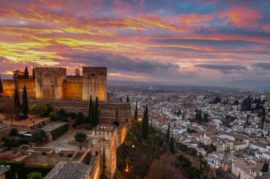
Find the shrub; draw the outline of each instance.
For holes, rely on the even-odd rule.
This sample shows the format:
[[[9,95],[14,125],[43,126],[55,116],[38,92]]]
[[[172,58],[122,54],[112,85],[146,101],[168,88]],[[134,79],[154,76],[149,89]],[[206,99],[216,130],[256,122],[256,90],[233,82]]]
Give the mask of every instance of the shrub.
[[[77,116],[76,115],[76,119],[75,124],[78,125],[82,124],[84,121],[84,114],[80,112],[79,112]]]
[[[9,135],[12,136],[16,136],[18,134],[18,130],[16,128],[12,128]]]
[[[86,126],[87,131],[88,130],[91,130],[95,127],[90,123],[89,122]]]
[[[86,134],[81,132],[77,132],[74,137],[77,142],[81,142],[85,141],[86,137]]]
[[[43,177],[41,173],[37,172],[32,172],[27,175],[27,179],[42,179]]]
[[[44,104],[35,104],[31,106],[30,113],[33,114],[37,115],[44,116],[48,109],[48,106]]]
[[[61,115],[60,117],[59,113],[55,112],[51,112],[50,111],[49,116],[52,121],[57,121],[61,119]]]
[[[61,108],[58,113],[61,119],[66,120],[67,120],[67,116],[68,116],[65,110]]]
[[[3,140],[4,142],[4,146],[8,148],[9,149],[10,149],[20,146],[20,141],[18,139],[12,138],[6,137],[8,138],[4,138]]]
[[[34,131],[32,135],[32,141],[35,142],[40,142],[44,140],[46,136],[46,135],[45,131],[41,129],[38,129]]]

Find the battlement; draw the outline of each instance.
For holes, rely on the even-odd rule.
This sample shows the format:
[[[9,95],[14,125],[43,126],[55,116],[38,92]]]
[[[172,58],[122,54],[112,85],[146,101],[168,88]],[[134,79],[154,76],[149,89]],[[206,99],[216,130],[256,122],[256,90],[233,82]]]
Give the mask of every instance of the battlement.
[[[58,67],[35,67],[34,70],[35,68],[35,73],[40,72],[49,72],[47,71],[54,72],[59,72],[67,74],[66,73],[66,68]]]
[[[105,67],[85,67],[81,68],[83,69],[83,74],[92,73],[97,73],[102,75],[106,75],[107,73],[107,68]]]

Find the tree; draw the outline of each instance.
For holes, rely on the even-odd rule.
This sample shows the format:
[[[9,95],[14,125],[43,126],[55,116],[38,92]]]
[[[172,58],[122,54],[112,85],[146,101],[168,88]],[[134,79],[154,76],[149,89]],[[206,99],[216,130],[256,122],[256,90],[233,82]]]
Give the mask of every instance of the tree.
[[[80,112],[79,112],[76,117],[75,121],[75,125],[81,125],[83,123],[84,119],[84,114]]]
[[[16,136],[18,134],[18,130],[16,128],[12,128],[9,135],[12,136]]]
[[[126,102],[130,102],[129,97],[130,96],[127,96],[126,101]]]
[[[148,119],[149,121],[148,116],[148,108],[146,105],[144,112],[142,124],[142,135],[144,139],[147,139],[148,135],[149,125]]]
[[[95,125],[99,124],[99,102],[98,97],[96,97],[94,110],[95,112],[94,113]]]
[[[43,177],[41,173],[39,172],[32,172],[27,175],[27,179],[43,179]]]
[[[66,109],[61,108],[58,113],[61,119],[66,121],[68,116],[66,111],[64,110]]]
[[[95,125],[94,116],[94,106],[92,98],[92,96],[90,96],[89,105],[88,113],[89,123],[93,125]]]
[[[138,119],[138,111],[137,100],[136,103],[134,115],[134,120],[137,121]]]
[[[170,123],[168,123],[167,134],[166,136],[168,141],[169,141],[170,137]]]
[[[85,133],[79,132],[77,132],[74,137],[77,142],[84,142],[86,138],[87,137]]]
[[[118,108],[116,108],[115,113],[115,119],[114,124],[118,127],[119,127],[119,123],[120,125],[119,120],[119,113]]]
[[[35,142],[41,142],[45,139],[46,135],[45,131],[41,129],[36,129],[32,134],[32,141]]]
[[[0,79],[0,98],[3,94],[3,86],[1,76]]]
[[[269,164],[266,160],[265,162],[262,169],[260,170],[263,172],[268,172],[269,170]]]
[[[23,78],[25,79],[29,79],[29,75],[28,68],[26,65],[26,67],[23,74]]]
[[[49,116],[52,121],[59,121],[61,119],[61,115],[58,113],[54,111],[53,111],[49,113]]]
[[[170,139],[170,151],[173,155],[175,152],[174,139],[173,135]]]
[[[20,101],[18,89],[16,86],[14,93],[14,106],[19,108],[21,105],[20,106]]]
[[[28,117],[29,109],[28,99],[26,87],[24,85],[23,92],[22,107],[22,111],[25,117]]]
[[[261,118],[261,129],[264,129],[264,125],[266,117],[266,112],[264,107],[260,112],[259,115]]]
[[[50,112],[51,108],[49,111],[49,106],[48,106],[44,104],[35,104],[31,106],[30,113],[33,114],[43,116],[47,113],[49,114],[51,111]]]

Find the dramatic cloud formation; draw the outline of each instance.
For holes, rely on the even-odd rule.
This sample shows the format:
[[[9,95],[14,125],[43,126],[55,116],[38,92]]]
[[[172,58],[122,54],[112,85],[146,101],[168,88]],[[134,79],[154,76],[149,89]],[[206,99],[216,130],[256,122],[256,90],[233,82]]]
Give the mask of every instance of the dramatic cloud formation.
[[[208,0],[88,0],[73,1],[69,0],[30,0],[26,1],[16,0],[10,1],[0,0],[0,74],[11,74],[14,69],[23,69],[26,65],[31,66],[66,66],[69,72],[73,72],[75,67],[86,65],[107,66],[109,70],[109,79],[121,80],[156,81],[177,84],[225,86],[229,85],[242,87],[246,85],[252,87],[249,80],[262,81],[270,77],[268,70],[270,61],[270,16],[269,12],[270,4],[268,0],[255,1],[251,0],[240,1],[230,0],[222,0],[218,1]],[[232,77],[236,81],[241,81],[241,83],[235,83],[231,81]]]

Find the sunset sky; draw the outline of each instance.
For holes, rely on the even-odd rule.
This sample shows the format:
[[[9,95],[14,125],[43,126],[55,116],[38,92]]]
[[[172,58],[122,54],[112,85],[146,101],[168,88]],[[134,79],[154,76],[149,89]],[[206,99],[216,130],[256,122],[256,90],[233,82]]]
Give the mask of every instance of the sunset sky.
[[[108,66],[109,80],[146,81],[184,85],[203,85],[237,87],[254,87],[258,88],[270,86],[270,0],[264,0],[134,0],[67,0],[63,1],[55,0],[0,0],[0,73],[4,76],[11,74],[14,69],[24,69],[27,64],[29,68],[33,66],[65,66],[71,74],[76,67],[87,66]]]

